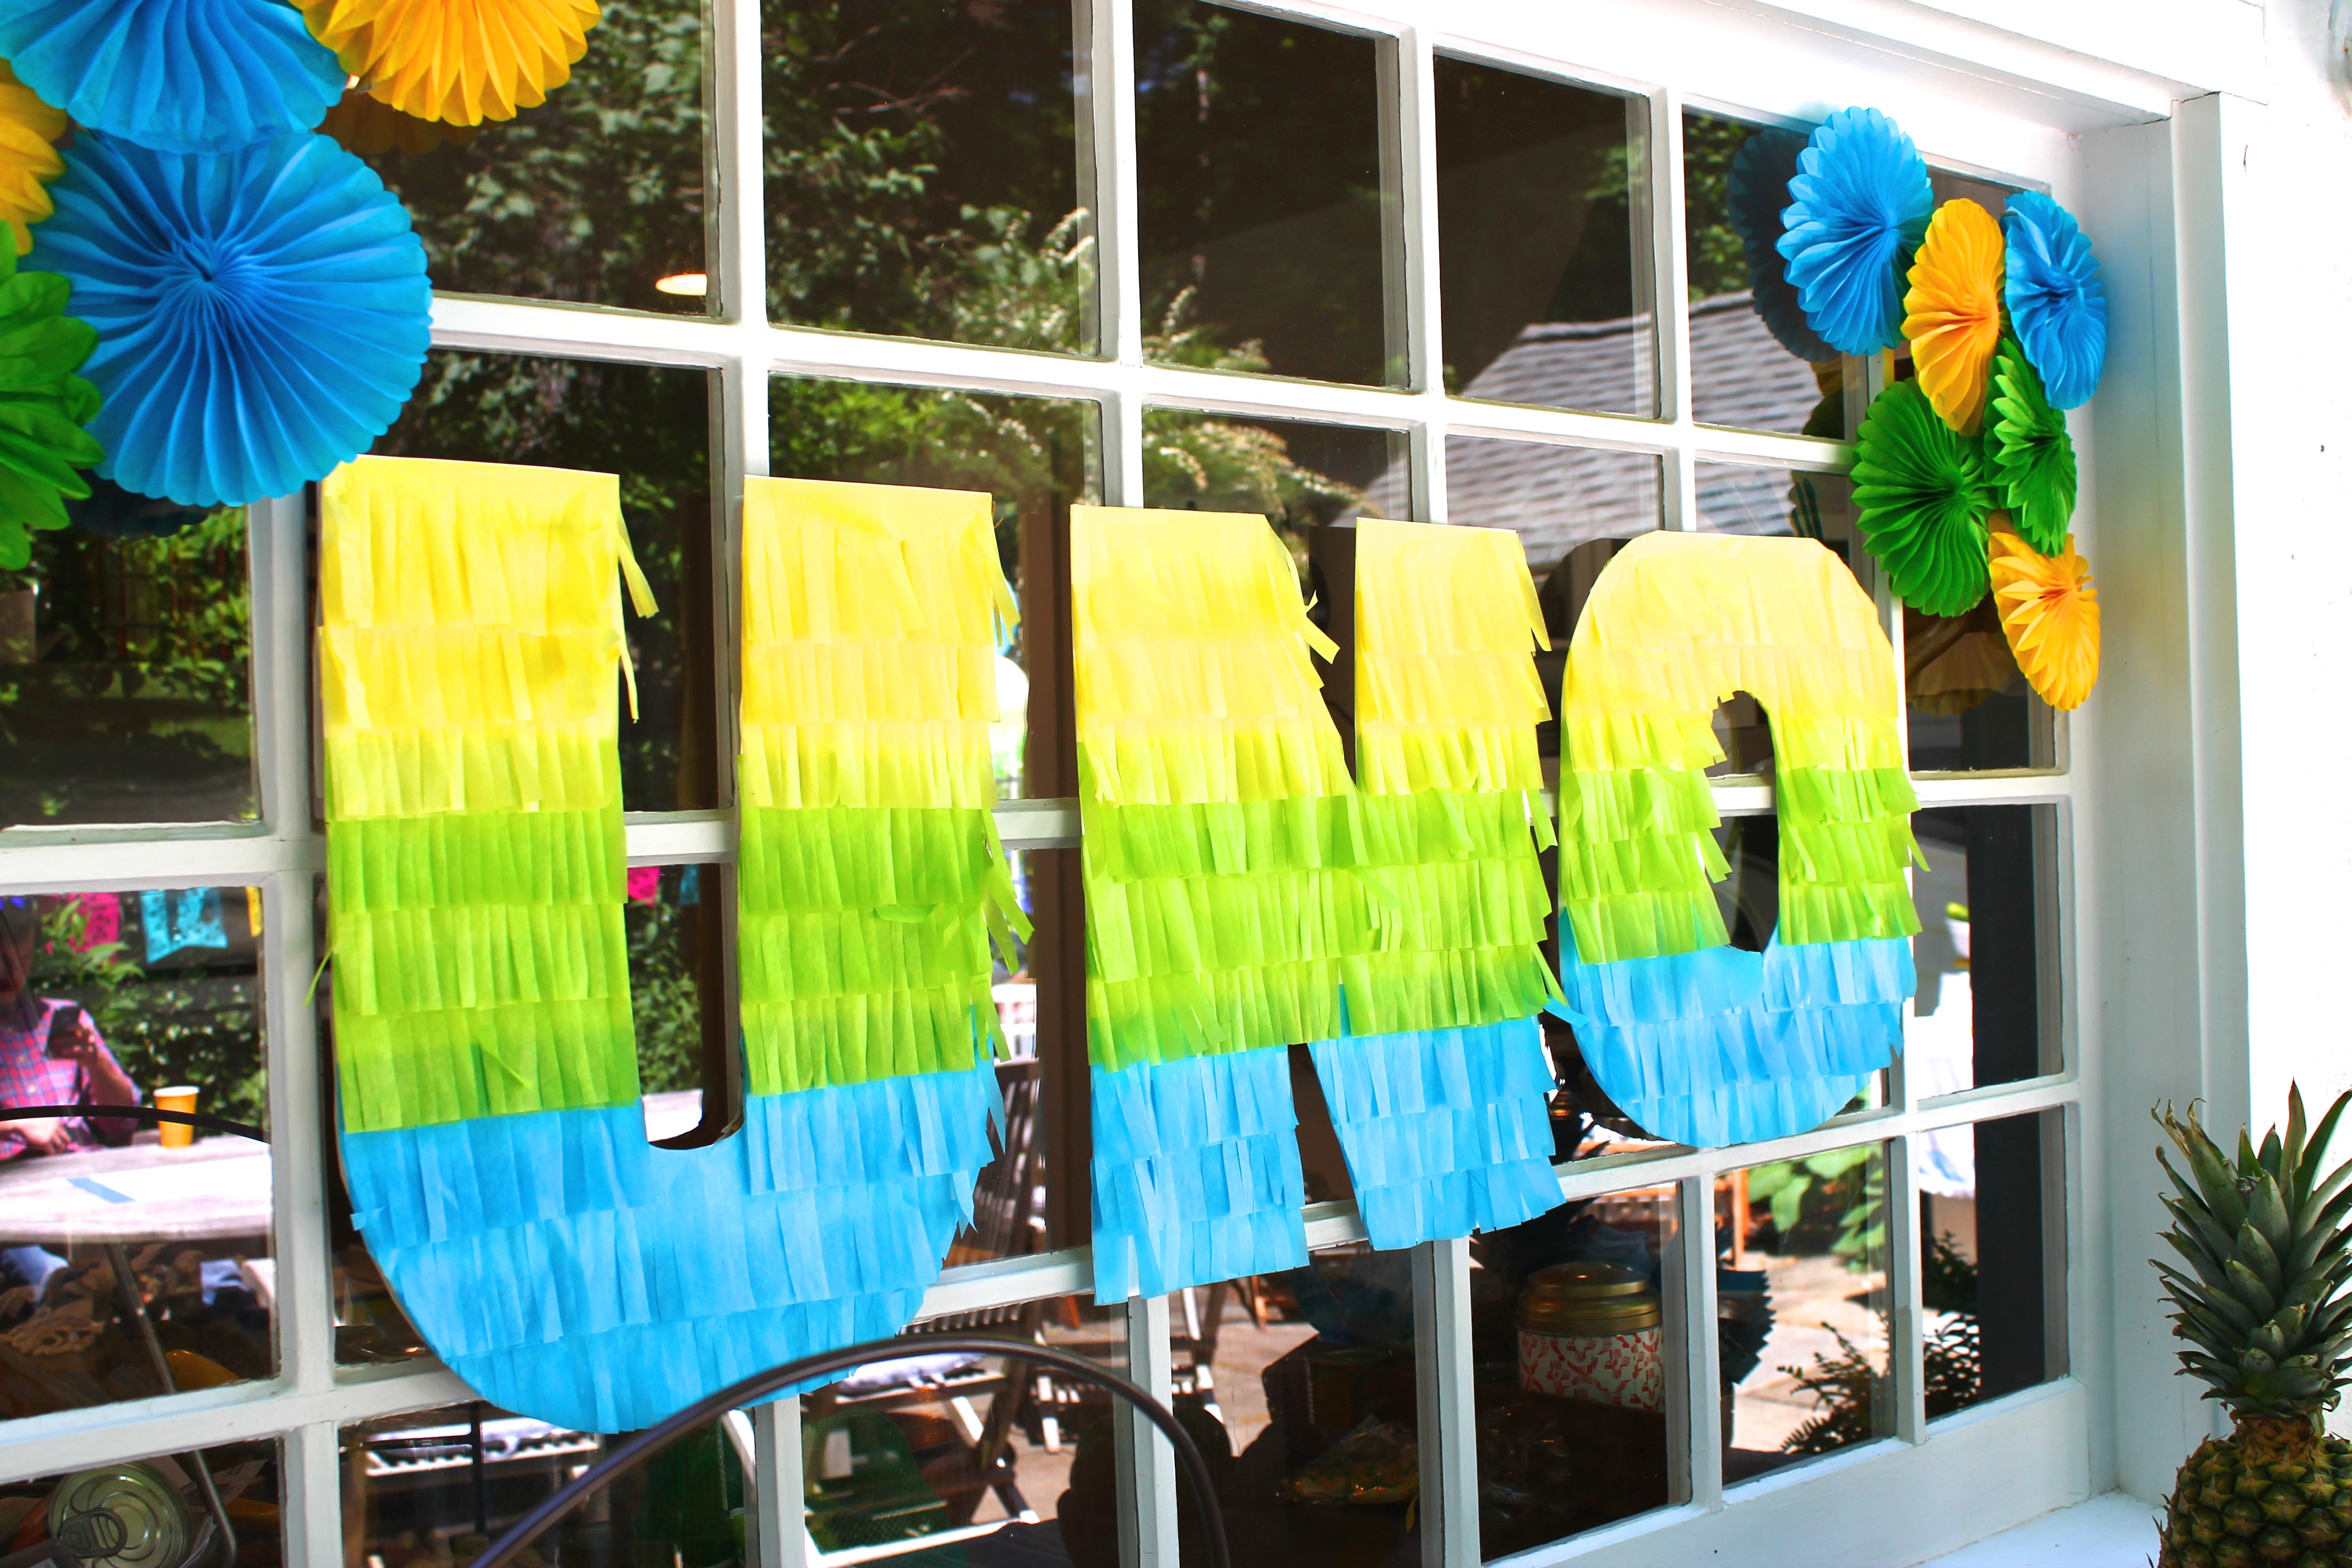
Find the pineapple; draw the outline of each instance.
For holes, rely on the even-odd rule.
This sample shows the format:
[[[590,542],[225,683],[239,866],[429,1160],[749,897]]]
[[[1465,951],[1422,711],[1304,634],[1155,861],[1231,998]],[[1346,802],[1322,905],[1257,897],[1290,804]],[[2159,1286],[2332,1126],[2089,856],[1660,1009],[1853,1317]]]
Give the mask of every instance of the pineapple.
[[[2180,1468],[2167,1510],[2158,1568],[2236,1568],[2275,1563],[2305,1568],[2352,1568],[2352,1445],[2325,1434],[2319,1419],[2352,1376],[2352,1300],[2343,1289],[2352,1276],[2351,1162],[2321,1178],[2320,1161],[2352,1094],[2339,1098],[2308,1136],[2299,1091],[2292,1089],[2284,1140],[2274,1127],[2257,1152],[2242,1132],[2234,1165],[2202,1129],[2192,1106],[2184,1121],[2167,1106],[2156,1117],[2188,1163],[2187,1180],[2158,1148],[2158,1157],[2179,1195],[2163,1200],[2176,1223],[2164,1236],[2189,1269],[2156,1263],[2176,1311],[2177,1332],[2193,1345],[2179,1354],[2185,1372],[2207,1384],[2206,1398],[2222,1401],[2235,1420],[2231,1436],[2205,1441]]]

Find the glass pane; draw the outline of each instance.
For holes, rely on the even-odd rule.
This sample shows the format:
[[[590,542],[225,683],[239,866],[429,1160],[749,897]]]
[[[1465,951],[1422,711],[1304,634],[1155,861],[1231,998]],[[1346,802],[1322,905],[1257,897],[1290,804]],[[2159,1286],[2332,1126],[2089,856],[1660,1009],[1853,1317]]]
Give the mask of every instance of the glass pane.
[[[993,1000],[1010,1055],[995,1066],[1004,1110],[995,1133],[995,1158],[980,1172],[975,1186],[972,1221],[956,1236],[945,1263],[950,1268],[1048,1249],[1047,1164],[1052,1131],[1045,1122],[1045,1064],[1040,1059],[1040,984],[1030,962],[1034,942],[1016,942],[1021,963],[1009,968],[1000,953],[993,967]],[[1011,851],[1006,858],[1016,903],[1035,920],[1037,910],[1032,886],[1037,857],[1034,852]],[[1000,783],[1008,764],[1017,769],[1017,752],[1000,758]]]
[[[1990,595],[1972,611],[1959,617],[1937,617],[1905,607],[1906,696],[1911,768],[1916,773],[2053,768],[2055,764],[2056,715],[2027,685],[2007,642],[1995,603]]]
[[[274,1376],[271,1159],[266,1142],[210,1130],[92,1116],[0,1121],[0,1419]],[[259,889],[231,887],[0,899],[0,1104],[20,1109],[70,1104],[139,1104],[226,1118],[267,1132],[267,1082],[261,1017]]]
[[[397,423],[373,448],[383,455],[620,472],[622,503],[633,551],[652,587],[659,610],[651,617],[625,616],[638,695],[638,718],[622,708],[620,738],[625,806],[636,812],[709,808],[720,804],[716,710],[710,423],[717,373],[690,369],[437,350],[430,354],[419,389]]]
[[[276,1568],[285,1560],[281,1528],[279,1450],[275,1440],[217,1445],[198,1452],[154,1456],[0,1485],[0,1541],[26,1550],[46,1542],[84,1552],[38,1559],[55,1568],[79,1562],[92,1568],[214,1563],[223,1557],[212,1501],[216,1497],[236,1542],[229,1560],[247,1568]],[[207,1497],[199,1478],[209,1478],[213,1492]]]
[[[1888,1391],[1890,1334],[1884,1145],[1870,1144],[1748,1168],[1717,1180],[1718,1288],[1725,1435],[1724,1479],[1732,1483],[1894,1432],[1895,1406]]]
[[[2056,896],[2057,819],[2052,806],[2000,805],[1922,810],[1912,820],[1926,865],[1913,872],[1913,891],[1922,931],[1913,939],[1918,989],[1905,1040],[1906,1068],[1916,1094],[1922,1099],[2029,1079],[2061,1070]]]
[[[1076,401],[778,377],[771,381],[771,473],[782,477],[987,491],[993,494],[1000,559],[1022,602],[1024,621],[1000,652],[998,689],[1005,752],[1026,747],[1031,640],[1053,635],[1054,557],[1059,549],[1066,581],[1068,507],[1094,500],[1098,471],[1097,405]],[[1028,793],[1020,779],[1003,780],[1008,796]]]
[[[1552,444],[1451,437],[1446,439],[1447,521],[1465,525],[1511,529],[1520,534],[1538,589],[1552,589],[1550,579],[1579,545],[1597,540],[1627,540],[1662,525],[1661,460],[1654,455]],[[1569,605],[1559,609],[1573,625]]]
[[[1294,541],[1306,530],[1358,516],[1408,518],[1411,512],[1405,437],[1391,430],[1150,408],[1144,415],[1145,505],[1158,508],[1261,513]]]
[[[1694,416],[1698,422],[1842,439],[1851,435],[1846,394],[1849,378],[1859,378],[1861,361],[1839,354],[1807,327],[1777,247],[1788,199],[1787,185],[1811,130],[1758,125],[1696,110],[1685,110],[1683,152]]]
[[[956,1354],[915,1357],[861,1367],[841,1382],[803,1397],[802,1440],[809,1534],[819,1551],[928,1564],[1116,1563],[1118,1550],[1113,1402],[1101,1387],[1010,1357]],[[915,1331],[978,1334],[1065,1348],[1122,1375],[1127,1363],[1125,1314],[1076,1295],[930,1321]],[[957,1541],[924,1552],[917,1542],[955,1531]]]
[[[1445,388],[1459,395],[1652,417],[1658,406],[1648,211],[1648,100],[1441,57],[1435,62],[1437,160]]]
[[[345,1568],[431,1568],[469,1563],[504,1531],[601,1458],[617,1439],[571,1431],[473,1401],[343,1426],[341,1442]],[[524,1564],[689,1564],[696,1568],[739,1568],[744,1562],[746,1456],[723,1418],[681,1437],[541,1535],[520,1561]]]
[[[1076,353],[1093,349],[1094,242],[1076,144],[1072,8],[1066,0],[764,0],[761,9],[768,311],[773,320],[812,326]]]
[[[1470,1279],[1481,1556],[1489,1562],[1670,1503],[1676,1494],[1667,1411],[1682,1373],[1683,1345],[1667,1326],[1666,1302],[1679,1293],[1675,1188],[1667,1184],[1570,1202],[1518,1226],[1473,1238]]]
[[[1216,1474],[1235,1568],[1381,1568],[1392,1562],[1418,1562],[1416,1508],[1420,1484],[1411,1256],[1355,1244],[1315,1253],[1303,1268],[1187,1289],[1170,1300],[1177,1410]],[[1208,1561],[1190,1507],[1180,1507],[1186,1563]]]
[[[2063,1127],[2060,1112],[2045,1111],[1931,1132],[1914,1140],[1915,1175],[1920,1193],[1927,1415],[1933,1418],[2063,1375],[2067,1369],[2063,1278]]]
[[[1162,363],[1365,384],[1403,384],[1396,206],[1384,194],[1379,44],[1373,39],[1189,0],[1136,0],[1135,16],[1139,216],[1146,356]]]
[[[149,502],[93,479],[98,495],[74,508],[75,528],[32,531],[30,564],[21,571],[0,570],[0,826],[253,820],[258,814],[250,694],[250,623],[246,514],[242,508],[210,513]]]
[[[436,288],[451,292],[520,296],[693,314],[704,312],[708,202],[704,83],[705,15],[698,0],[640,0],[636,5],[605,5],[567,82],[511,119],[467,129],[413,119],[354,89],[321,128],[368,162],[411,213]]]

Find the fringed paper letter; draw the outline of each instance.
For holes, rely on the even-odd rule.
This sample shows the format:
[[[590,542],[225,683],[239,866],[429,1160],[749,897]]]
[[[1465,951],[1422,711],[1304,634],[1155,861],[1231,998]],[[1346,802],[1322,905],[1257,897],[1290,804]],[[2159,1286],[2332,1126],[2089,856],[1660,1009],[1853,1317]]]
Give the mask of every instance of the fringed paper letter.
[[[1546,1100],[1554,1079],[1533,1016],[1559,992],[1539,953],[1549,906],[1537,852],[1552,842],[1534,730],[1549,714],[1530,654],[1549,643],[1517,536],[1507,531],[1360,519],[1356,525],[1356,738],[1369,861],[1399,906],[1360,984],[1347,989],[1348,1037],[1316,1043],[1313,1055],[1371,1243],[1382,1250],[1516,1225],[1560,1203]]]
[[[1916,850],[1907,818],[1917,804],[1901,760],[1892,652],[1867,597],[1841,562],[1813,541],[1660,532],[1640,538],[1617,554],[1594,588],[1571,647],[1563,697],[1559,881],[1562,980],[1587,1066],[1626,1113],[1654,1134],[1698,1146],[1795,1133],[1826,1120],[1891,1058],[1914,978],[1908,937],[1918,926],[1903,873]],[[1727,868],[1710,832],[1718,821],[1703,770],[1723,755],[1710,727],[1715,706],[1738,689],[1756,697],[1771,719],[1780,849],[1780,925],[1764,954],[1732,950],[1708,883]]]

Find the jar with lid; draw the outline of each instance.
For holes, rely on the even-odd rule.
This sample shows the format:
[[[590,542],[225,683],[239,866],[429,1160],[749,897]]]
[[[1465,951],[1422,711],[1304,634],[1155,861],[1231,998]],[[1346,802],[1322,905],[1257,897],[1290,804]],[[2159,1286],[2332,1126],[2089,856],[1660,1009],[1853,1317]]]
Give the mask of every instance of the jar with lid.
[[[1664,1392],[1661,1300],[1648,1272],[1622,1264],[1593,1260],[1564,1263],[1542,1268],[1530,1276],[1517,1306],[1518,1379],[1521,1388],[1551,1395],[1652,1412],[1664,1410]]]

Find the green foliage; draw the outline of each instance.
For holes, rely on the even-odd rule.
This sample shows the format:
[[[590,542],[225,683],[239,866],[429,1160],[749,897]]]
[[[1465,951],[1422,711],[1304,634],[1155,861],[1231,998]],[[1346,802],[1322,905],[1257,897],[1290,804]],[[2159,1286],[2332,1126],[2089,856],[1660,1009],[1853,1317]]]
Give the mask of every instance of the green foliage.
[[[1747,1175],[1749,1201],[1767,1203],[1782,1249],[1791,1252],[1826,1251],[1843,1259],[1850,1268],[1864,1270],[1875,1267],[1883,1257],[1886,1239],[1883,1163],[1874,1147],[1856,1147],[1755,1167]]]
[[[44,922],[45,943],[37,951],[31,977],[35,994],[68,997],[82,1005],[127,1074],[147,1094],[161,1085],[189,1084],[200,1087],[199,1110],[267,1127],[268,1104],[257,977],[250,972],[225,975],[148,971],[131,958],[124,942],[102,943],[79,952],[72,946],[87,934],[87,913],[77,904],[63,904]]]
[[[1709,115],[1685,116],[1683,156],[1685,205],[1685,224],[1688,261],[1688,298],[1693,301],[1748,289],[1750,284],[1744,247],[1728,216],[1728,177],[1733,159],[1755,130],[1750,125]]]
[[[688,943],[696,907],[681,907],[666,890],[653,904],[629,903],[625,915],[632,1006],[641,1077],[641,1093],[651,1095],[701,1087],[701,997]]]
[[[1890,1380],[1870,1356],[1838,1331],[1836,1356],[1816,1355],[1810,1369],[1784,1366],[1778,1369],[1816,1397],[1822,1408],[1784,1440],[1784,1451],[1799,1455],[1822,1454],[1887,1435],[1892,1424],[1882,1420],[1880,1411],[1891,1393]],[[1979,1323],[1972,1314],[1959,1314],[1927,1336],[1923,1345],[1927,1416],[1931,1420],[1966,1407],[1978,1400],[1981,1376],[1981,1349]]]

